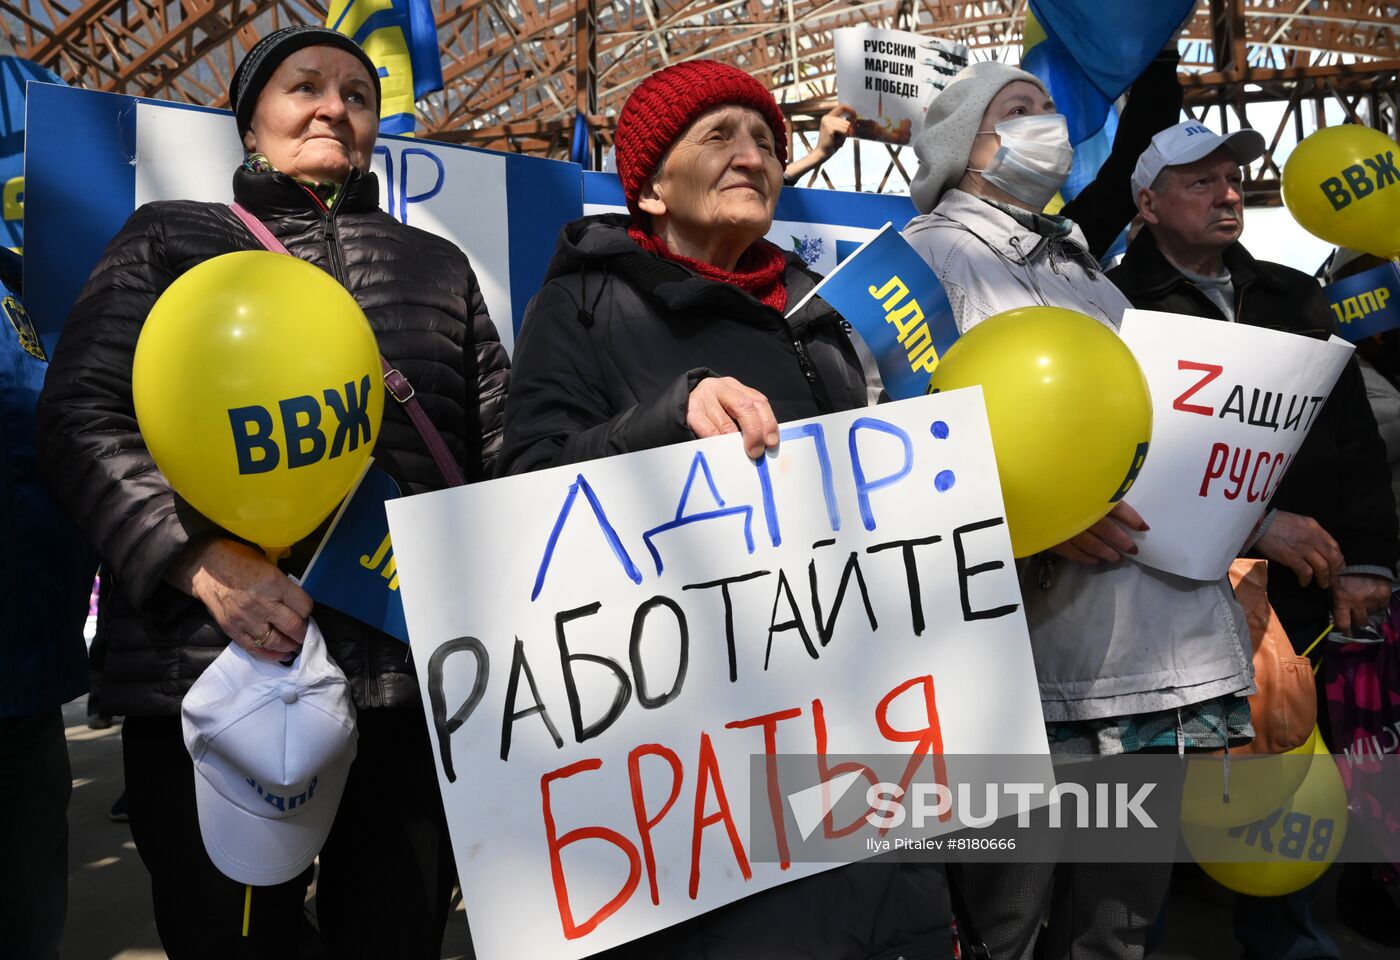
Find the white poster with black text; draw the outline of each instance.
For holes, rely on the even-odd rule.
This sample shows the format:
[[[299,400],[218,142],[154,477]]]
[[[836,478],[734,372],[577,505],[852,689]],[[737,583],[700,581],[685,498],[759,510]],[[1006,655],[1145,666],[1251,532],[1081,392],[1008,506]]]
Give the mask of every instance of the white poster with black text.
[[[980,389],[973,388],[786,424],[778,447],[756,462],[745,455],[738,435],[723,436],[390,501],[388,510],[412,648],[430,717],[442,792],[478,958],[582,958],[772,887],[832,868],[782,852],[813,829],[805,791],[752,772],[754,755],[898,754],[913,766],[939,764],[945,754],[1024,754],[1050,765],[1032,658]],[[780,853],[768,858],[753,846],[758,825],[772,821]],[[929,835],[958,827],[939,820]]]

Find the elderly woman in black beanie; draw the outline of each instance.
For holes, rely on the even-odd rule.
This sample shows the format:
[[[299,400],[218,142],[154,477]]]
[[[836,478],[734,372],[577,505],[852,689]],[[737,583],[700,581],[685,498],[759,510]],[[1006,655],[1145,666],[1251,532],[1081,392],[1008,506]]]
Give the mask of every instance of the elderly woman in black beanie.
[[[286,574],[299,570],[314,543],[298,545],[284,571],[201,516],[174,494],[152,461],[133,414],[131,371],[135,345],[150,307],[175,278],[212,256],[262,247],[247,223],[222,204],[175,200],[138,208],[108,247],[73,309],[49,372],[40,407],[40,459],[56,494],[101,555],[104,564],[102,641],[93,658],[101,667],[105,706],[126,717],[123,742],[132,834],[150,873],[158,932],[171,958],[298,956],[310,870],[287,884],[246,889],[218,872],[204,851],[196,816],[192,765],[181,736],[180,703],[192,683],[231,641],[262,659],[283,659],[299,650],[314,603]],[[400,404],[388,403],[374,457],[408,495],[483,476],[498,452],[508,363],[466,256],[451,243],[398,222],[378,208],[378,181],[368,170],[378,126],[379,83],[375,66],[353,41],[324,27],[304,26],[280,30],[255,45],[234,73],[230,97],[247,158],[234,173],[233,197],[292,254],[333,274],[363,307],[386,361],[406,376],[434,429],[420,434]],[[316,900],[320,931],[329,956],[438,957],[455,873],[412,660],[402,643],[330,609],[315,609],[331,655],[349,679],[358,714],[359,750],[321,860]]]

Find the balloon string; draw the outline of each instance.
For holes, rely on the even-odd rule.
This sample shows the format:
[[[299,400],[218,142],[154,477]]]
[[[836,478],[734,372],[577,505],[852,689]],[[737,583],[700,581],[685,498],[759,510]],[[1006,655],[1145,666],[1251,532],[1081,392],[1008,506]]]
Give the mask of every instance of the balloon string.
[[[1309,657],[1312,652],[1318,645],[1333,629],[1334,623],[1330,619],[1326,627],[1302,653],[1302,657]],[[1322,664],[1321,656],[1313,667],[1313,673],[1316,675],[1319,671]]]
[[[252,885],[245,885],[245,900],[242,925],[242,937],[247,938],[249,934],[250,912],[251,914]]]

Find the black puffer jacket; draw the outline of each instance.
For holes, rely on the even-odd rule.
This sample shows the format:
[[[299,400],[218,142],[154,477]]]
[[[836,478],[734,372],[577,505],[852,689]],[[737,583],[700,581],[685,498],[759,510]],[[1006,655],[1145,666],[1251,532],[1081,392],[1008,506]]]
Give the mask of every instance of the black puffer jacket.
[[[695,439],[684,418],[689,392],[705,375],[729,376],[765,394],[780,422],[866,405],[867,393],[860,365],[838,314],[815,298],[791,321],[734,286],[702,278],[678,264],[642,251],[627,235],[625,215],[604,215],[577,220],[565,227],[542,289],[529,305],[516,348],[500,468],[503,473],[516,473]],[[785,276],[790,306],[807,293],[819,279],[791,255]]]
[[[1314,518],[1338,543],[1348,566],[1373,568],[1378,573],[1394,569],[1397,558],[1397,524],[1387,456],[1367,399],[1358,364],[1350,359],[1268,506]],[[1237,242],[1225,250],[1224,261],[1233,281],[1236,322],[1324,339],[1334,332],[1332,314],[1317,282],[1310,276],[1282,265],[1255,259]],[[1107,275],[1137,308],[1225,320],[1219,309],[1165,258],[1149,230],[1143,229],[1131,245],[1122,263]],[[1272,564],[1269,573],[1269,598],[1296,643],[1316,623],[1319,627],[1330,615],[1329,593],[1314,584],[1301,588],[1293,571],[1281,564]]]
[[[695,439],[684,419],[689,391],[705,375],[730,376],[766,394],[780,422],[866,406],[864,374],[839,315],[815,298],[790,321],[737,288],[700,277],[685,268],[642,251],[626,234],[627,217],[610,215],[577,220],[565,227],[543,289],[529,305],[515,351],[501,468],[516,473]],[[602,954],[609,960],[665,957],[680,960],[764,960],[775,957],[840,960],[859,958],[938,960],[951,956],[948,891],[942,868],[934,864],[873,861],[854,864],[768,890]],[[792,256],[785,275],[789,304],[795,304],[819,279]]]
[[[225,205],[178,200],[148,204],[136,210],[103,254],[67,321],[39,404],[39,455],[52,490],[101,556],[104,572],[99,647],[104,708],[117,715],[176,715],[182,694],[228,642],[199,602],[164,583],[163,576],[174,558],[192,541],[226,534],[178,498],[157,469],[138,431],[132,404],[131,366],[138,335],[153,303],[175,278],[212,256],[262,248]],[[469,480],[483,477],[498,449],[509,364],[465,254],[446,240],[399,223],[379,209],[376,177],[353,174],[328,212],[310,192],[282,174],[236,171],[233,193],[293,254],[337,276],[364,309],[384,356],[413,382],[417,396]],[[417,684],[405,645],[336,611],[319,606],[314,614],[361,707],[392,706],[418,701]],[[440,488],[444,483],[418,432],[398,404],[388,399],[374,457],[407,494]],[[305,543],[292,556],[308,555]]]

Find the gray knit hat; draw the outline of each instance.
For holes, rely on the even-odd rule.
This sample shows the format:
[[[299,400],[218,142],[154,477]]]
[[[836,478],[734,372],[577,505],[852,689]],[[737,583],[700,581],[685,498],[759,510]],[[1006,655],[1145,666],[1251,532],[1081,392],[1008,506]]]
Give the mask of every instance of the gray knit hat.
[[[944,192],[957,184],[965,171],[974,140],[987,107],[1004,86],[1018,80],[1032,83],[1044,91],[1044,84],[1035,75],[997,61],[982,61],[964,68],[932,102],[924,118],[923,126],[913,145],[920,165],[911,185],[911,196],[917,209],[926,214],[933,210]]]

